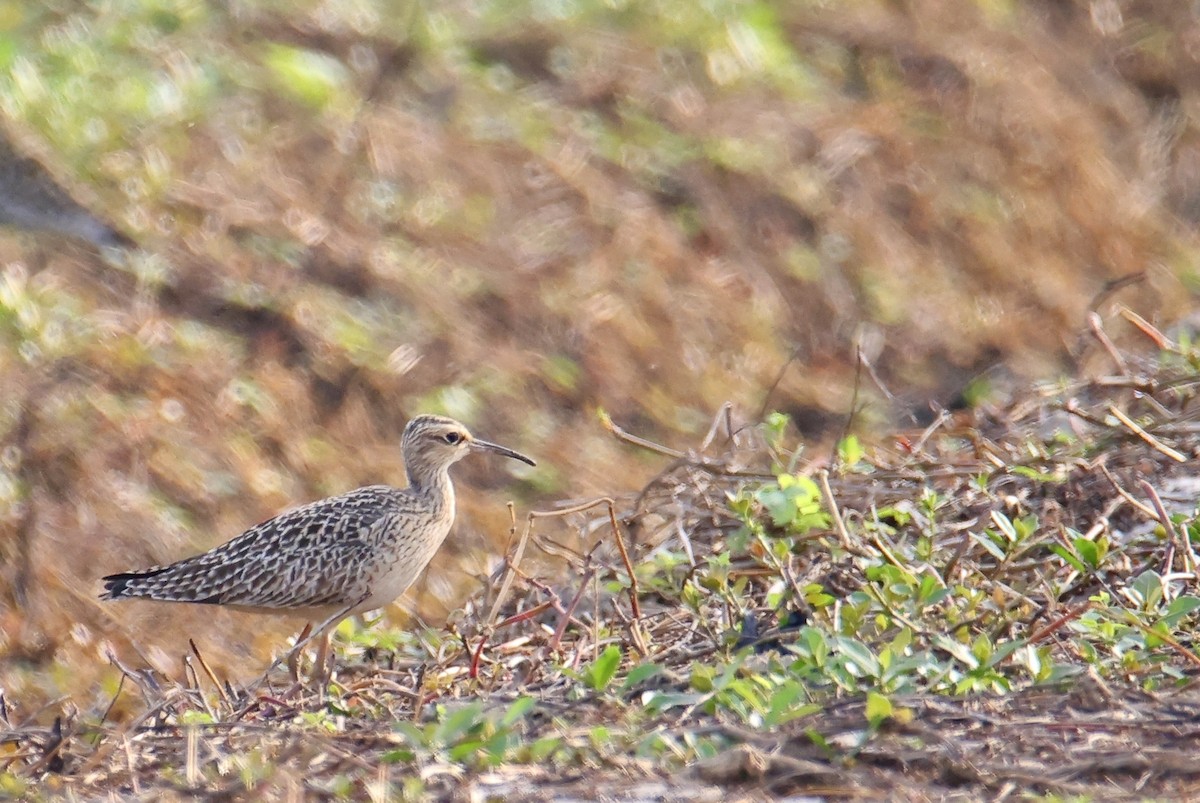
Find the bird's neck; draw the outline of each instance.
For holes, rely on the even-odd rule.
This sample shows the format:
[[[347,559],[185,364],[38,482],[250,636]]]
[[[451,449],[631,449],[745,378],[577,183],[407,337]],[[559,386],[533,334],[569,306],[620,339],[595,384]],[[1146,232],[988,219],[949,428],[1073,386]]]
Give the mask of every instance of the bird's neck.
[[[455,499],[453,485],[449,475],[447,467],[439,468],[433,468],[422,466],[415,466],[408,471],[409,488],[418,495],[429,498],[433,503],[443,505],[453,509]]]

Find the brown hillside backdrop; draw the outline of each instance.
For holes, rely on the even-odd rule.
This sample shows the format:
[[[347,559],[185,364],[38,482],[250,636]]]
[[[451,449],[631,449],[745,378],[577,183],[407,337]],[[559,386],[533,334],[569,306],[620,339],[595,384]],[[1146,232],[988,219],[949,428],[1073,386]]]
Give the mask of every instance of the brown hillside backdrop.
[[[73,693],[105,699],[118,675],[105,656],[177,674],[190,636],[217,671],[253,675],[282,647],[291,624],[189,606],[99,603],[99,576],[201,552],[287,507],[372,482],[404,483],[398,440],[405,420],[423,411],[454,415],[479,434],[535,456],[536,470],[476,457],[458,466],[460,518],[445,550],[407,602],[435,624],[494,567],[508,538],[509,512],[639,487],[663,462],[617,441],[600,426],[601,409],[626,429],[682,448],[697,441],[720,404],[789,413],[802,436],[825,444],[848,425],[873,433],[927,418],[931,404],[984,403],[1005,384],[1089,369],[1088,311],[1097,311],[1114,339],[1134,337],[1125,308],[1162,327],[1183,319],[1195,301],[1200,207],[1200,12],[1177,0],[787,3],[713,2],[171,2],[141,5],[0,3],[0,103],[7,137],[88,210],[141,247],[121,252],[57,233],[4,229],[0,251],[0,688],[25,701]],[[859,348],[878,380],[855,370]]]

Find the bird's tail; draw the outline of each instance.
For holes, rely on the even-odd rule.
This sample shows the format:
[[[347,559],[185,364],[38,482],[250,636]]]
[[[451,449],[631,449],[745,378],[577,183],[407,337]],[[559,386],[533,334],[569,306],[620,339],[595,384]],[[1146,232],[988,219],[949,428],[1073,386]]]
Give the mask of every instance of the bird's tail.
[[[167,569],[163,567],[140,571],[114,574],[103,577],[104,589],[99,598],[103,600],[114,600],[145,597],[153,596],[153,586],[144,582],[163,573]]]

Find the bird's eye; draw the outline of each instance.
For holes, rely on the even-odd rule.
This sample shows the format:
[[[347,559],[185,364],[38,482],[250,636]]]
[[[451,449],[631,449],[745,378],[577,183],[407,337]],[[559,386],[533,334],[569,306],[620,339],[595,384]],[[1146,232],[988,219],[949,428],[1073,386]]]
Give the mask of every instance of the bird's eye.
[[[448,432],[442,437],[447,444],[453,445],[458,444],[462,439],[462,435],[457,432]]]

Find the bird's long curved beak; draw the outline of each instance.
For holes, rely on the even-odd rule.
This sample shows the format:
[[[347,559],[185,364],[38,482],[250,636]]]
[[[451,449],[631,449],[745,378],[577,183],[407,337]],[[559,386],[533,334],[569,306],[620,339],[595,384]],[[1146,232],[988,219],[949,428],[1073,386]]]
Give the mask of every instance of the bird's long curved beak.
[[[520,453],[506,447],[486,441],[475,438],[470,441],[470,446],[473,450],[482,451],[491,451],[523,462],[531,466],[537,466],[534,460]]]

